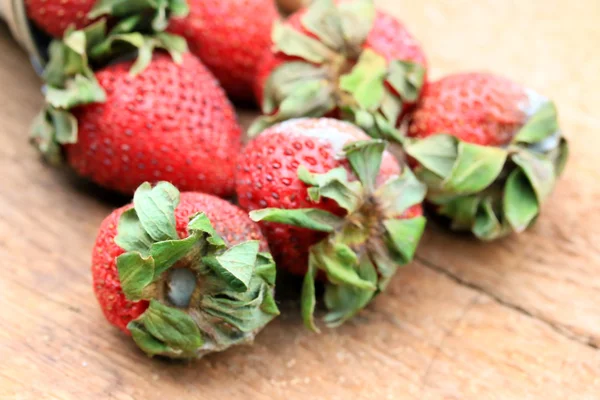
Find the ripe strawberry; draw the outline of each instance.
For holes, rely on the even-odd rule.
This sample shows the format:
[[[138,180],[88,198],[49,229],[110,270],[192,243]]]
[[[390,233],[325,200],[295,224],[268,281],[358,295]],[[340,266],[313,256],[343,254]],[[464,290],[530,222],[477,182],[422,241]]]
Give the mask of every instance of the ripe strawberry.
[[[185,18],[177,18],[172,21],[169,30],[174,33],[183,36],[187,39],[192,53],[200,57],[202,61],[215,75],[231,98],[237,101],[253,101],[252,90],[256,72],[256,67],[264,51],[270,46],[272,25],[279,16],[273,0],[189,0],[190,14]]]
[[[331,0],[316,0],[312,5],[293,14],[284,24],[275,26],[273,33],[273,47],[265,52],[258,69],[255,88],[255,94],[267,116],[258,120],[251,130],[254,135],[266,127],[289,118],[308,116],[314,117],[326,115],[351,121],[359,125],[371,136],[400,139],[395,129],[408,109],[418,100],[426,72],[426,59],[423,51],[404,25],[388,14],[375,10],[372,0],[356,0],[335,2]]]
[[[50,105],[43,113],[34,128],[34,141],[50,160],[59,161],[63,151],[69,164],[79,174],[107,188],[131,194],[141,182],[167,180],[187,191],[201,191],[222,196],[231,195],[234,190],[235,158],[241,146],[241,129],[236,120],[235,112],[215,78],[196,58],[189,54],[182,55],[179,63],[174,63],[168,55],[156,53],[153,57],[149,55],[147,68],[140,68],[139,61],[127,61],[111,64],[85,78],[78,76],[59,84],[65,88],[55,88],[50,78],[47,99]],[[130,71],[136,70],[137,75],[132,75]],[[54,67],[50,61],[49,72]],[[61,65],[59,71],[68,69]]]
[[[195,358],[213,351],[219,351],[233,345],[252,341],[256,333],[279,313],[273,299],[275,267],[268,252],[268,246],[257,225],[250,220],[245,212],[221,199],[206,194],[190,192],[181,193],[169,183],[163,182],[153,188],[146,182],[136,192],[132,204],[115,211],[103,221],[93,250],[92,271],[95,294],[108,321],[133,337],[137,344],[150,356],[161,355],[176,358]]]
[[[97,0],[24,0],[28,17],[41,29],[52,36],[58,38],[62,37],[68,27],[73,26],[77,29],[81,29],[88,25],[90,21],[87,16],[94,6]]]
[[[166,28],[167,22],[171,16],[185,16],[188,11],[186,3],[178,0],[169,0],[158,2],[151,0],[138,0],[125,5],[123,0],[24,0],[27,16],[42,30],[55,38],[62,38],[68,28],[83,29],[100,17],[110,18],[114,24],[131,17],[135,19],[143,15],[141,23],[134,24],[140,29],[148,30],[147,26],[150,25],[154,31],[162,31]]]
[[[521,232],[531,225],[538,216],[542,202],[551,192],[567,158],[567,145],[559,129],[555,105],[544,97],[505,78],[485,73],[465,73],[446,77],[425,87],[421,102],[411,118],[405,150],[418,165],[416,172],[431,188],[427,199],[435,205],[439,213],[450,218],[454,229],[472,231],[479,239],[492,240],[514,232]]]
[[[423,230],[424,224],[420,204],[424,196],[424,186],[417,181],[408,169],[402,170],[392,155],[384,151],[384,141],[365,141],[369,137],[358,128],[348,123],[333,119],[294,119],[271,127],[249,143],[239,158],[236,180],[239,203],[245,209],[253,211],[250,216],[255,220],[263,220],[262,228],[272,248],[279,267],[295,274],[306,274],[305,289],[303,296],[304,314],[307,325],[313,328],[312,311],[314,300],[313,282],[317,269],[328,278],[326,304],[331,312],[326,319],[328,325],[337,326],[364,307],[377,292],[384,289],[397,267],[410,261]]]

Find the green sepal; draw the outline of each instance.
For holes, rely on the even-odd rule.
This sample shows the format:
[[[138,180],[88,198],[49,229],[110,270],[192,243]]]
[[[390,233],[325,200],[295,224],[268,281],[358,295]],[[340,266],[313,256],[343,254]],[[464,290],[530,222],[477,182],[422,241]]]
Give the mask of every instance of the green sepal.
[[[408,154],[419,162],[420,167],[416,170],[418,174],[425,172],[429,172],[438,176],[440,181],[435,189],[437,191],[466,195],[480,192],[492,184],[499,176],[503,168],[509,152],[500,148],[472,144],[461,141],[451,135],[443,134],[437,134],[421,140],[408,141],[405,149]]]
[[[167,182],[161,182],[153,187],[150,183],[146,182],[137,188],[134,194],[133,203],[136,213],[143,228],[154,241],[160,241],[178,239],[174,211],[179,203],[180,196],[178,190],[171,184]]]
[[[358,263],[358,257],[354,251],[347,245],[338,241],[332,240],[324,240],[311,247],[311,252],[314,256],[316,265],[326,273],[329,282],[338,285],[344,285],[359,289],[370,290],[375,291],[376,287],[372,282],[362,279],[358,273],[356,267]]]
[[[324,299],[328,312],[323,319],[327,327],[334,328],[339,326],[354,316],[368,304],[372,300],[376,293],[374,290],[361,288],[345,285],[327,284],[325,288],[325,294]],[[356,270],[359,277],[363,280],[371,283],[374,288],[377,284],[378,278],[377,272],[369,257],[365,255],[358,261]]]
[[[167,28],[170,17],[186,17],[189,13],[189,7],[185,0],[129,0],[125,1],[121,0],[99,0],[88,14],[88,18],[93,20],[103,16],[108,16],[120,18],[137,15],[144,15],[144,22],[149,21],[151,26],[154,31],[163,31]],[[144,23],[135,27],[138,30],[147,28]]]
[[[424,82],[426,70],[422,65],[410,61],[394,60],[389,64],[389,72],[387,77],[387,81],[390,85],[400,96],[404,102],[414,103],[419,99]]]
[[[294,82],[292,86],[283,88],[279,86],[277,90],[286,93],[286,97],[277,102],[277,108],[273,105],[275,97],[278,93],[265,93],[265,98],[268,105],[265,109],[278,109],[275,113],[260,117],[252,124],[248,130],[248,136],[253,137],[260,133],[267,128],[277,123],[287,120],[300,117],[322,117],[331,111],[335,109],[335,102],[333,98],[333,89],[324,79],[313,79],[310,77],[304,81]],[[288,68],[286,64],[279,68]]]
[[[143,257],[140,253],[132,251],[123,254],[117,257],[117,269],[122,290],[129,301],[138,301],[144,299],[144,289],[148,287],[154,280],[155,272],[155,264],[154,260],[151,256]]]
[[[314,202],[320,202],[321,197],[332,199],[341,207],[350,213],[355,211],[361,205],[363,194],[362,186],[358,181],[350,182],[348,179],[348,172],[342,167],[333,169],[324,174],[312,174],[305,167],[301,165],[298,170],[298,175],[300,180],[310,186],[307,190],[310,199]]]
[[[314,320],[314,312],[316,304],[315,282],[317,270],[316,262],[312,253],[310,253],[309,256],[308,268],[304,278],[301,297],[301,313],[305,326],[313,332],[320,332]]]
[[[137,252],[144,256],[148,256],[150,253],[150,249],[153,243],[153,240],[141,224],[135,209],[131,208],[121,214],[117,230],[118,234],[115,238],[115,243],[124,250],[130,252]]]
[[[412,261],[418,245],[424,232],[426,220],[422,215],[411,219],[390,219],[383,222],[386,230],[387,238],[395,251],[399,256],[398,265],[404,265]]]
[[[418,180],[412,171],[408,168],[404,168],[402,175],[392,178],[386,182],[376,190],[375,195],[380,201],[386,215],[390,217],[400,217],[409,209],[414,206],[422,203],[426,196],[427,190],[427,186]]]
[[[540,142],[559,131],[559,128],[556,105],[552,102],[549,101],[542,104],[536,112],[532,115],[524,126],[518,132],[513,139],[512,143],[523,143],[532,144]]]
[[[227,283],[234,291],[242,292],[247,291],[254,272],[254,267],[259,249],[259,245],[258,241],[248,241],[232,247],[228,249],[223,253],[213,258],[204,259],[203,262],[209,265],[217,275]]]
[[[280,223],[318,231],[325,232],[332,232],[343,223],[343,218],[337,216],[327,211],[312,208],[310,209],[294,209],[290,210],[273,208],[268,208],[260,210],[251,211],[249,215],[252,220],[256,222],[262,221]]]
[[[203,336],[194,320],[186,313],[178,309],[166,306],[155,300],[151,300],[148,309],[139,317],[128,324],[128,328],[132,334],[133,339],[140,348],[150,356],[160,355],[175,358],[191,358],[204,344]]]
[[[384,57],[376,53],[372,49],[367,49],[362,52],[356,65],[351,72],[345,75],[341,76],[339,84],[340,88],[351,95],[361,109],[367,110],[372,112],[379,108],[383,98],[385,89],[384,84],[388,70],[387,60]]]
[[[382,140],[369,140],[367,141],[360,141],[351,143],[344,148],[345,155],[353,170],[368,193],[373,193],[379,173],[384,152],[387,146],[386,142]]]
[[[101,103],[106,101],[106,94],[95,79],[91,79],[77,74],[74,78],[66,82],[64,89],[60,89],[50,86],[47,87],[46,98],[46,102],[53,107],[61,109],[70,109],[82,105],[94,103]]]
[[[37,115],[32,124],[30,135],[30,141],[41,153],[46,161],[53,165],[61,165],[63,158],[62,145],[75,143],[77,140],[78,123],[76,118],[70,113],[53,107],[48,105]]]
[[[515,169],[508,178],[505,186],[503,202],[504,206],[504,213],[507,220],[516,232],[521,232],[525,230],[538,215],[540,208],[537,197],[525,173],[520,169]]]
[[[292,57],[298,57],[311,63],[320,64],[328,60],[333,60],[336,56],[335,52],[322,43],[320,41],[303,34],[290,26],[277,20],[274,24],[272,34],[272,41],[276,50]]]

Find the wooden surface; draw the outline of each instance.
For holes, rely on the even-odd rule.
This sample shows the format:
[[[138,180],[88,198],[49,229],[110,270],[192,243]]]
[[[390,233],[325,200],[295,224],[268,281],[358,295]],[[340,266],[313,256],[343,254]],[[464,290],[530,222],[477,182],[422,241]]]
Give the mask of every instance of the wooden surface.
[[[564,131],[571,137],[572,155],[568,168],[535,228],[524,235],[484,245],[464,237],[453,236],[431,223],[415,263],[399,272],[389,291],[364,313],[343,328],[317,335],[305,331],[298,320],[296,302],[282,299],[284,315],[266,329],[253,347],[242,347],[189,364],[148,360],[129,340],[105,322],[92,292],[89,266],[91,249],[100,220],[122,201],[68,174],[45,166],[26,142],[27,126],[41,104],[38,79],[29,68],[26,57],[8,37],[7,29],[0,26],[0,169],[0,256],[2,272],[0,283],[0,399],[297,399],[600,399],[600,134],[600,60],[598,56],[600,4],[597,0],[504,0],[468,1],[430,0],[414,1],[382,0],[378,4],[404,20],[424,45],[430,57],[433,77],[466,69],[495,70],[535,88],[558,101]]]

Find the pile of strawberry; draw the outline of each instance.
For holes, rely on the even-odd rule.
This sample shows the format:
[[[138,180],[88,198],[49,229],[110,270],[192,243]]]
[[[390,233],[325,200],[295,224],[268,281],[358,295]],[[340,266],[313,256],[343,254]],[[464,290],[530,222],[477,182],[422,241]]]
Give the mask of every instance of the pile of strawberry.
[[[134,197],[132,203],[111,213],[102,224],[93,253],[92,268],[95,293],[107,319],[133,338],[144,353],[175,358],[194,358],[252,340],[279,313],[274,297],[276,269],[304,277],[300,309],[307,328],[319,330],[313,316],[323,286],[324,324],[333,328],[352,318],[386,288],[398,268],[412,261],[425,227],[424,207],[433,215],[441,216],[453,230],[471,232],[479,239],[492,240],[525,230],[535,222],[567,159],[567,145],[558,125],[556,108],[550,100],[507,79],[487,73],[462,73],[429,82],[425,53],[402,23],[375,8],[372,0],[318,0],[281,21],[273,0],[25,0],[29,16],[39,28],[56,38],[48,49],[49,60],[44,73],[46,105],[32,127],[32,142],[52,165],[64,163],[96,184]],[[248,130],[246,145],[231,102],[260,105],[262,114]],[[224,200],[236,197],[236,205]]]

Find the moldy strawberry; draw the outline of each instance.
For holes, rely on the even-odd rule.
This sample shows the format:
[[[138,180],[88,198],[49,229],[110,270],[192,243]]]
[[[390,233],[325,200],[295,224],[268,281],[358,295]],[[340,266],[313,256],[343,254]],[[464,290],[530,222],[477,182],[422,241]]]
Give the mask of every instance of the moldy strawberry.
[[[93,252],[92,265],[93,284],[96,296],[108,321],[133,337],[137,345],[150,356],[163,356],[171,358],[196,358],[240,344],[251,343],[257,333],[279,313],[273,297],[275,278],[275,266],[269,253],[267,244],[257,225],[250,220],[245,212],[221,199],[207,194],[188,192],[181,193],[169,183],[162,182],[153,187],[147,183],[140,186],[135,193],[133,203],[115,211],[102,222]]]
[[[411,120],[408,130],[408,138],[404,144],[406,153],[417,163],[416,173],[429,187],[428,199],[438,213],[449,218],[453,229],[471,232],[480,239],[491,240],[516,232],[522,232],[534,223],[540,212],[543,201],[549,196],[564,167],[568,154],[568,147],[559,127],[556,107],[550,100],[503,77],[485,73],[465,73],[450,76],[429,84],[424,91],[423,97]]]
[[[426,72],[426,61],[423,52],[415,40],[402,24],[391,16],[376,10],[372,0],[356,0],[335,2],[331,0],[316,0],[312,5],[293,14],[286,22],[276,24],[272,33],[273,47],[265,53],[258,71],[256,94],[265,115],[252,126],[250,131],[253,135],[273,124],[290,118],[330,116],[350,121],[356,124],[373,137],[400,140],[396,129],[406,111],[418,100]]]
[[[353,316],[369,303],[376,294],[384,290],[397,269],[411,260],[424,228],[425,220],[422,216],[421,203],[425,195],[425,186],[417,181],[408,168],[401,168],[391,154],[384,150],[386,144],[380,140],[368,141],[369,137],[357,127],[343,121],[322,118],[289,120],[269,128],[249,143],[239,158],[237,177],[237,192],[240,205],[251,212],[251,219],[259,221],[274,253],[279,268],[305,276],[302,304],[303,314],[307,326],[316,329],[313,319],[315,303],[315,279],[318,275],[326,277],[325,304],[329,311],[325,319],[327,326],[337,326]]]

